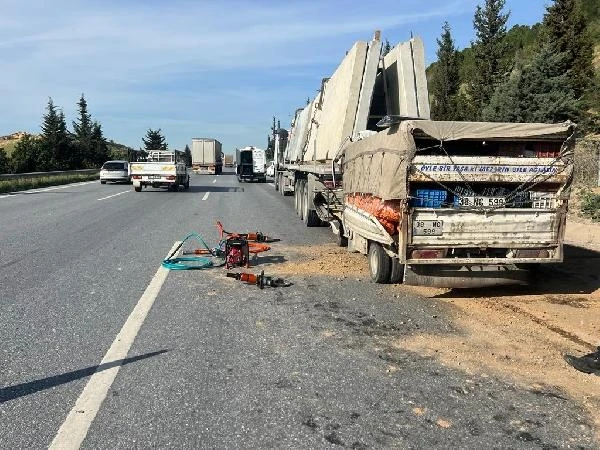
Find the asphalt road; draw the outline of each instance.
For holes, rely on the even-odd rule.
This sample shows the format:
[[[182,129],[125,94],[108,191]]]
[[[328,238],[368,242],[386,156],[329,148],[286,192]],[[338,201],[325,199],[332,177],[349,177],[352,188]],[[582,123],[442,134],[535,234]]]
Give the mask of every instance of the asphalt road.
[[[90,411],[71,411],[95,372],[100,375],[121,366],[88,429],[84,430],[82,448],[268,448],[597,448],[587,416],[580,406],[557,390],[520,387],[492,376],[471,375],[442,366],[438,361],[392,347],[391,340],[420,333],[457,333],[443,304],[406,293],[400,300],[379,286],[354,277],[296,276],[292,287],[262,290],[225,278],[223,269],[169,272],[125,359],[100,363],[158,271],[160,263],[175,243],[191,232],[199,233],[214,245],[218,239],[215,220],[236,231],[264,231],[289,246],[330,244],[334,239],[327,228],[306,229],[293,213],[292,198],[279,196],[269,184],[239,183],[233,175],[193,176],[190,191],[172,192],[150,189],[136,194],[130,185],[87,183],[0,196],[0,448],[48,448],[68,416]],[[274,244],[271,256],[264,260],[274,263],[292,258]]]

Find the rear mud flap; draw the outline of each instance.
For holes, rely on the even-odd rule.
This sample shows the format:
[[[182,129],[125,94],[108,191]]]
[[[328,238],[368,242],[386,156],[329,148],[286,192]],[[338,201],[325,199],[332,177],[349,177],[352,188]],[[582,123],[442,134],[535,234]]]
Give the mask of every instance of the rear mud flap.
[[[516,285],[525,285],[529,284],[531,277],[531,273],[527,270],[521,269],[511,265],[488,265],[466,266],[442,265],[406,265],[405,272],[404,284],[419,286],[424,286],[446,288],[475,288],[493,286]]]

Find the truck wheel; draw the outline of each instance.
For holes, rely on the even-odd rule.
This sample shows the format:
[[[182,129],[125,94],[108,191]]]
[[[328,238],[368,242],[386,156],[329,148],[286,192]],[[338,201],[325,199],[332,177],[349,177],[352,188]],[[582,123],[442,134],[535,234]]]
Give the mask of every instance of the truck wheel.
[[[401,264],[397,258],[390,258],[391,260],[390,276],[389,281],[392,284],[402,283],[404,276],[404,264]]]
[[[308,182],[306,179],[303,183],[303,206],[302,217],[307,227],[315,227],[320,226],[321,222],[315,210],[311,209],[312,199],[308,197],[311,195],[308,188]]]
[[[135,193],[136,192],[141,192],[142,188],[142,186],[134,186]]]
[[[304,220],[305,197],[305,193],[306,185],[305,180],[300,180],[299,183],[299,191],[298,195],[299,199],[298,204],[299,202],[299,216],[301,220]]]
[[[389,281],[391,272],[391,259],[378,242],[371,242],[369,246],[368,255],[369,269],[372,280],[376,283],[386,283]]]
[[[295,182],[294,189],[294,204],[297,215],[300,215],[300,182],[299,180]]]
[[[334,234],[336,243],[340,247],[347,247],[348,245],[348,238],[344,235],[344,231],[342,226],[340,222],[339,224],[339,234]]]
[[[184,189],[188,190],[190,186],[190,179],[188,175],[186,182],[184,183],[183,184]]]
[[[100,183],[102,184],[106,184],[106,181],[105,180],[101,180]]]

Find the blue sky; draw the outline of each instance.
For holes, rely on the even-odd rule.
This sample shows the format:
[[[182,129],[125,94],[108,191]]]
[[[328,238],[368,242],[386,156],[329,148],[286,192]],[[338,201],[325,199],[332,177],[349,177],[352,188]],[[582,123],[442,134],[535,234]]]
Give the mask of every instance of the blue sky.
[[[161,128],[171,148],[181,149],[195,137],[214,137],[221,141],[225,152],[247,145],[265,147],[272,116],[276,116],[286,128],[296,108],[303,105],[307,97],[313,97],[321,79],[330,75],[356,40],[370,40],[376,28],[393,44],[409,39],[411,32],[424,40],[427,64],[435,61],[436,43],[444,20],[449,21],[458,49],[467,46],[473,38],[472,21],[475,7],[485,0],[379,0],[375,2],[334,0],[274,1],[206,1],[111,0],[105,1],[47,0],[3,0],[0,22],[0,136],[19,130],[38,133],[49,96],[64,110],[70,130],[79,97],[84,92],[93,118],[101,123],[107,138],[138,148],[148,128]],[[522,24],[530,25],[541,20],[549,0],[506,0],[506,9],[510,11],[509,25]]]

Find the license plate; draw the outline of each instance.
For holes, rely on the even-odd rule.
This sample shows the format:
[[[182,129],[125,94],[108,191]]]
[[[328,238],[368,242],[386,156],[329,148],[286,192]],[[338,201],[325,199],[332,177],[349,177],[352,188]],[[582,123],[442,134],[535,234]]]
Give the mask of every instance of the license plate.
[[[150,179],[160,179],[161,177],[161,175],[148,175],[147,178]]]
[[[439,236],[443,235],[443,221],[439,220],[417,220],[413,222],[413,236]]]
[[[492,197],[474,196],[469,197],[463,197],[459,198],[459,206],[466,207],[501,207],[505,205],[506,201],[505,197]]]

